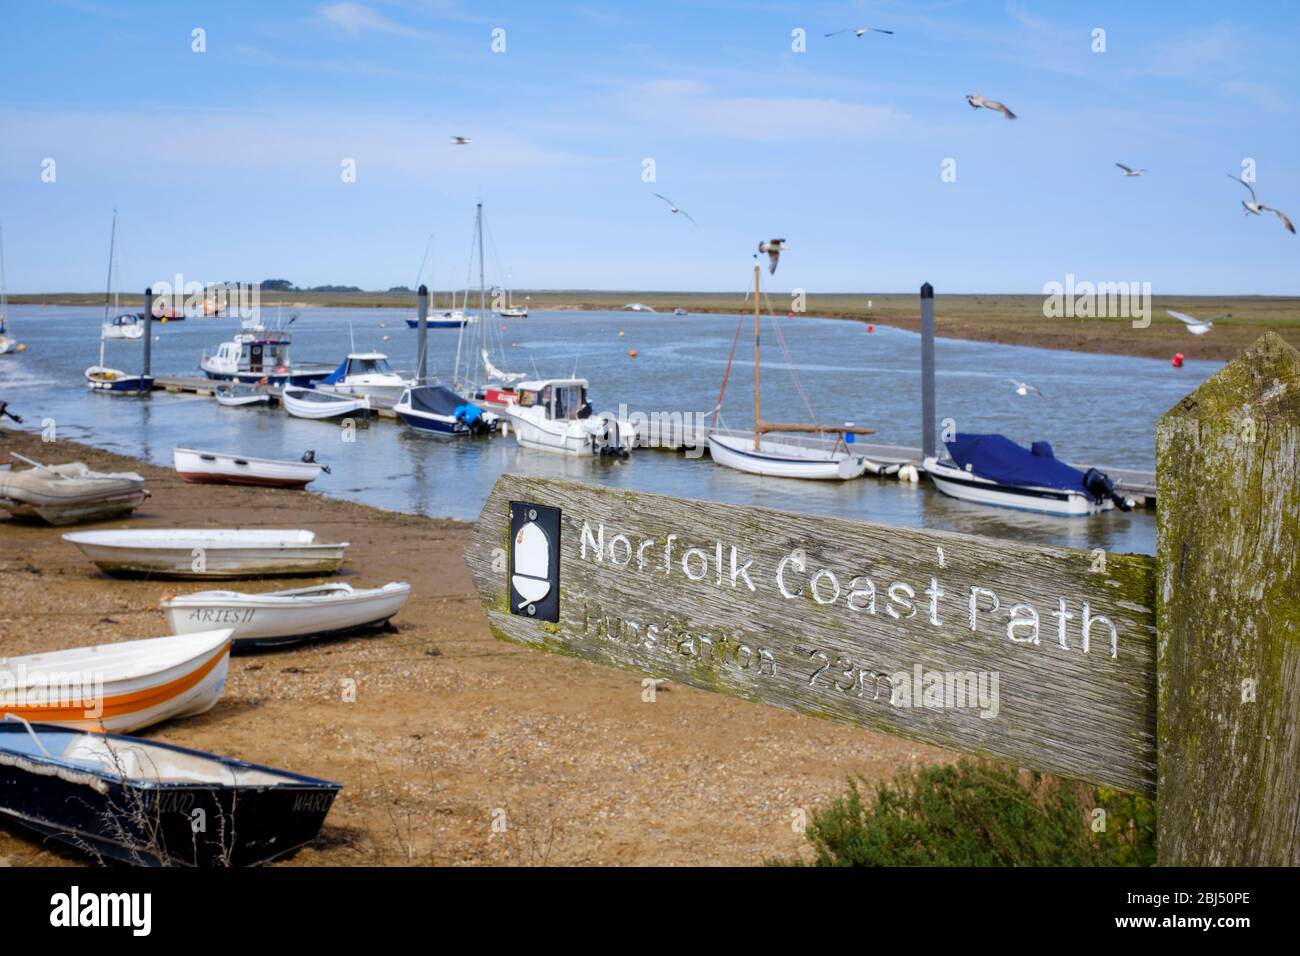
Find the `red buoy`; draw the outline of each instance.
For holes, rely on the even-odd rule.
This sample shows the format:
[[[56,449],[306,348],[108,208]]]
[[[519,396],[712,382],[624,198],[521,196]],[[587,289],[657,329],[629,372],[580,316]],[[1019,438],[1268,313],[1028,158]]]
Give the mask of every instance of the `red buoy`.
[[[1174,355],[1172,361],[1173,368],[1182,368],[1184,361],[1184,354],[1180,352]]]
[[[869,334],[874,333],[874,324],[868,323],[867,330]]]

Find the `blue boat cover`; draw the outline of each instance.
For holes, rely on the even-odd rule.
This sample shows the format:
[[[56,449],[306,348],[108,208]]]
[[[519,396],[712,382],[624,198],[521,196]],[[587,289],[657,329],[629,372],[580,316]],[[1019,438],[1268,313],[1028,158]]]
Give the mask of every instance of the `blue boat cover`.
[[[1000,434],[970,434],[958,433],[953,440],[945,442],[950,455],[959,466],[982,478],[1013,486],[1039,486],[1080,492],[1095,500],[1084,484],[1084,472],[1056,459],[1049,443],[1045,441],[1034,442],[1030,449],[1026,449]]]
[[[332,385],[340,382],[345,377],[347,370],[349,361],[346,357],[337,369],[321,380],[322,384]]]

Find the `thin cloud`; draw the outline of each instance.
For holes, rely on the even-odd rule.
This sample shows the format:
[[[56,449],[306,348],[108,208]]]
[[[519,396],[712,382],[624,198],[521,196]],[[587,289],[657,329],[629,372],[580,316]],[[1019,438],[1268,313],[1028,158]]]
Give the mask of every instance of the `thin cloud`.
[[[429,37],[429,32],[401,24],[389,18],[370,7],[361,4],[349,2],[339,2],[320,7],[318,12],[325,20],[354,37],[359,37],[366,31],[414,37]]]

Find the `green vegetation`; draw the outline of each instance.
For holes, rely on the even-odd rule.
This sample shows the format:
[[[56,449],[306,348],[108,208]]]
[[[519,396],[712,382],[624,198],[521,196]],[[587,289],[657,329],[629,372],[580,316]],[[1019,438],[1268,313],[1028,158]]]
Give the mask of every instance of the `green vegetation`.
[[[847,793],[815,813],[805,833],[814,850],[814,866],[1150,866],[1155,864],[1155,806],[1152,801],[1108,788],[1094,788],[997,764],[964,759],[955,763],[899,772],[892,784],[877,785],[874,798],[863,798],[864,782],[851,780]],[[799,860],[773,860],[772,865],[802,865]],[[1104,811],[1105,830],[1097,829],[1100,811]]]

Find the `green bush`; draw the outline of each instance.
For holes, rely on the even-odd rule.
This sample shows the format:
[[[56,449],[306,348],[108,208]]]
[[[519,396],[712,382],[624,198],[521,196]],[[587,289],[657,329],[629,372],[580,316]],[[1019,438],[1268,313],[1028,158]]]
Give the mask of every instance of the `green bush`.
[[[1105,788],[1087,788],[1038,773],[1020,772],[1006,766],[963,759],[956,763],[900,772],[891,784],[877,785],[873,799],[864,799],[865,781],[850,780],[848,792],[814,815],[806,834],[813,846],[817,866],[1055,866],[1152,865],[1155,861],[1155,811],[1151,801]],[[1106,831],[1094,832],[1095,809],[1105,810]],[[771,861],[778,865],[800,861]]]

